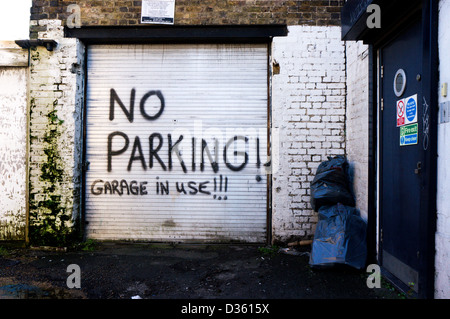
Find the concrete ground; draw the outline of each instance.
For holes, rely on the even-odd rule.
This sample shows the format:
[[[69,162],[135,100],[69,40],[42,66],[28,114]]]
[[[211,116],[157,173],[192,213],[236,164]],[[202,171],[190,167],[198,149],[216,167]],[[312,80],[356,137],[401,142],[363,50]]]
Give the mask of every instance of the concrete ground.
[[[285,249],[270,247],[231,245],[171,245],[155,244],[103,243],[70,251],[60,251],[25,248],[6,248],[0,245],[0,299],[181,299],[250,299],[254,300],[285,299],[295,300],[302,299],[396,299],[405,297],[384,281],[381,288],[368,288],[366,283],[369,273],[345,266],[326,269],[314,269],[309,264],[309,246]],[[68,269],[69,265],[79,265],[79,274],[74,267]],[[81,288],[75,287],[78,282]]]

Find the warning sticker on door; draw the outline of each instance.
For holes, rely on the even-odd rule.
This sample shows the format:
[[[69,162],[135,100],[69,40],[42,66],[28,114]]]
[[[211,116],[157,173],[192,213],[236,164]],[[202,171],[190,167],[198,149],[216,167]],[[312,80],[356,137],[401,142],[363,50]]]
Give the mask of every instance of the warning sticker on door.
[[[397,127],[410,124],[417,123],[418,116],[417,99],[417,94],[407,98],[397,101],[396,109],[397,117]]]
[[[413,124],[400,127],[400,146],[402,146],[413,145],[418,144],[418,124],[416,123],[417,124]]]
[[[397,127],[401,126],[405,124],[405,116],[404,118],[405,107],[404,100],[401,100],[397,101],[397,107],[396,105],[397,111]]]

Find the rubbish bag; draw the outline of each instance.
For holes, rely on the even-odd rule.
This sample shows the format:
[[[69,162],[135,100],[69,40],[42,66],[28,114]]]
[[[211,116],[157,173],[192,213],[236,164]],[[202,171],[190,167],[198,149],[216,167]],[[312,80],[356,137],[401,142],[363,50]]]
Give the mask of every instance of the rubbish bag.
[[[335,205],[335,204],[340,203],[347,206],[355,206],[355,199],[351,191],[349,174],[348,172],[349,168],[347,160],[342,156],[335,156],[337,157],[327,159],[329,161],[322,162],[317,169],[315,177],[311,184],[311,193],[310,202],[312,207],[316,212],[323,206]]]
[[[343,264],[351,266],[357,269],[362,269],[366,263],[367,253],[366,238],[367,224],[360,216],[356,208],[347,206],[340,204],[332,206],[324,206],[319,209],[319,219],[316,228],[309,261],[311,266],[332,266],[338,264]]]

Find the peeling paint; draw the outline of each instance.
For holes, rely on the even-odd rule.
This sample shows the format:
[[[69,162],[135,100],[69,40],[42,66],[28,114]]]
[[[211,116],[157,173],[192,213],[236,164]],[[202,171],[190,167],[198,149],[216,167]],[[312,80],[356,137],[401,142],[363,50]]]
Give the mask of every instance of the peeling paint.
[[[26,215],[26,135],[27,119],[26,115],[27,101],[27,68],[21,67],[0,67],[0,170],[1,174],[0,187],[0,240],[25,240]]]
[[[30,194],[29,231],[31,245],[66,246],[79,239],[79,216],[81,180],[81,172],[80,168],[82,135],[81,116],[83,101],[84,76],[82,72],[76,74],[70,73],[70,66],[75,63],[81,65],[84,61],[84,47],[80,42],[74,39],[66,39],[60,21],[56,20],[42,20],[41,24],[48,29],[39,37],[57,39],[58,45],[54,51],[48,51],[43,47],[33,48],[30,52],[30,140]]]

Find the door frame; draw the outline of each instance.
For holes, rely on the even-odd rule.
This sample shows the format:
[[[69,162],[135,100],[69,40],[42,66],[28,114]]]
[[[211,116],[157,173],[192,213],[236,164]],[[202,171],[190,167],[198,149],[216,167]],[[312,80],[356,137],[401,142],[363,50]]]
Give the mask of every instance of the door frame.
[[[419,14],[422,21],[423,36],[422,41],[423,58],[422,73],[422,94],[427,103],[428,117],[425,122],[428,126],[428,145],[421,155],[425,169],[421,187],[424,190],[420,201],[420,211],[425,213],[420,213],[420,230],[418,236],[424,239],[420,242],[419,275],[419,287],[418,298],[434,298],[434,291],[436,212],[437,172],[437,134],[438,112],[438,43],[437,39],[438,33],[438,1],[432,0],[424,0],[419,6],[381,38],[374,42],[372,46],[373,64],[372,80],[375,85],[372,100],[373,107],[371,112],[373,121],[369,121],[371,133],[369,144],[372,148],[370,152],[372,165],[369,170],[376,173],[373,179],[377,183],[369,193],[375,194],[376,199],[369,209],[369,215],[378,217],[372,218],[376,223],[376,245],[372,248],[375,252],[379,263],[382,264],[382,253],[381,229],[382,213],[380,204],[382,200],[379,180],[382,175],[382,167],[380,163],[382,148],[380,144],[382,140],[381,138],[382,126],[380,114],[381,100],[380,72],[379,55],[381,48],[401,30],[406,27],[411,20]],[[384,275],[401,290],[406,291],[410,288],[403,284],[385,269],[381,267]],[[424,125],[424,119],[419,119],[419,125]],[[423,107],[422,100],[418,106]]]

